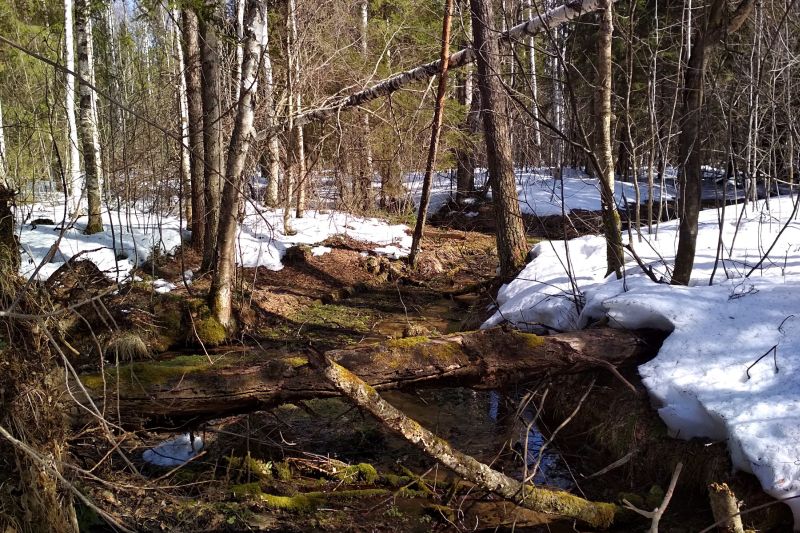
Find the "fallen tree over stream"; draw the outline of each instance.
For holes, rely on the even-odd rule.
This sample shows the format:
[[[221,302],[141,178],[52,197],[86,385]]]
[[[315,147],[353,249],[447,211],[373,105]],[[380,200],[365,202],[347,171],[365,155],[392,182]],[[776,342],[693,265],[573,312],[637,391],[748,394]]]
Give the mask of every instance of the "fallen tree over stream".
[[[108,368],[105,372],[80,376],[83,383],[69,382],[69,393],[86,405],[86,392],[106,415],[117,418],[126,426],[184,426],[223,416],[250,412],[289,402],[340,395],[338,391],[308,363],[307,355],[294,353],[276,355],[253,347],[220,355],[183,355],[160,361],[144,361]],[[654,349],[639,333],[607,328],[591,329],[549,336],[542,336],[496,328],[488,330],[460,333],[437,338],[411,337],[327,352],[328,358],[358,374],[364,381],[379,391],[414,386],[442,386],[455,384],[477,388],[497,388],[546,376],[606,368],[615,373],[614,367]]]

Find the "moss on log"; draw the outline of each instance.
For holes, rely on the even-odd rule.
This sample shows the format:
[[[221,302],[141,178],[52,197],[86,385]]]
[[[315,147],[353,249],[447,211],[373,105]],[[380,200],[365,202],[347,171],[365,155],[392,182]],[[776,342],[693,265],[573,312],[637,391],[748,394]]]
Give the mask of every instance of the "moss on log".
[[[346,367],[356,369],[363,379],[379,391],[410,386],[441,386],[454,384],[479,388],[495,388],[554,373],[571,373],[632,361],[647,350],[639,336],[632,332],[610,329],[594,329],[543,337],[496,328],[450,335],[436,338],[416,337],[328,352],[327,357]],[[206,355],[189,356],[185,355],[152,362],[139,362],[105,370],[105,374],[85,374],[80,378],[96,402],[108,402],[108,413],[120,412],[123,424],[176,424],[263,409],[282,403],[312,398],[337,396],[337,390],[308,364],[305,354],[277,354],[250,350],[210,359]],[[72,393],[80,399],[81,393],[76,383],[70,383]]]

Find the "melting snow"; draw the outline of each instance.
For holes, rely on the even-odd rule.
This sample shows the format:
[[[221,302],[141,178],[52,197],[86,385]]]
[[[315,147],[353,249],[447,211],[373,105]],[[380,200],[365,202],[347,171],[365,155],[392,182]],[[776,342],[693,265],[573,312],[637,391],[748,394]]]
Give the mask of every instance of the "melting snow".
[[[147,462],[159,466],[178,466],[185,463],[189,460],[197,455],[203,448],[204,443],[200,436],[195,435],[193,439],[190,439],[190,435],[187,433],[162,442],[156,446],[145,451],[142,457]]]
[[[629,328],[653,327],[671,332],[657,356],[638,370],[670,432],[681,438],[701,437],[726,441],[736,468],[755,474],[766,491],[778,499],[800,495],[800,303],[800,222],[793,219],[779,239],[778,233],[793,212],[792,198],[781,198],[748,206],[728,206],[723,222],[716,210],[701,212],[694,272],[689,288],[650,282],[627,252],[625,281],[605,277],[605,242],[599,235],[538,244],[531,253],[535,258],[513,281],[502,288],[498,296],[499,308],[483,327],[508,321],[528,330],[581,328],[591,321],[607,316],[613,326]],[[668,280],[675,257],[677,222],[661,224],[657,237],[645,234],[641,243],[634,237],[635,250],[658,277]],[[796,517],[796,528],[800,529],[800,499],[788,501]],[[764,263],[748,277],[746,276],[775,241],[775,245]],[[717,261],[721,227],[722,247]]]

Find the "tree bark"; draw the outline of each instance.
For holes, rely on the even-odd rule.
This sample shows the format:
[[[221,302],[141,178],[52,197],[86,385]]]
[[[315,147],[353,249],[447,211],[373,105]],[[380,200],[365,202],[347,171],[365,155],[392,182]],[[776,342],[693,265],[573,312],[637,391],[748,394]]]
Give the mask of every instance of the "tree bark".
[[[2,103],[0,100],[0,187],[11,190],[8,183],[7,166],[7,151],[5,137],[3,117],[2,107]],[[13,228],[12,233],[13,235]]]
[[[425,173],[423,179],[423,183],[418,214],[413,235],[409,258],[409,263],[414,266],[424,233],[424,228],[427,216],[432,178],[435,166],[440,136],[446,95],[451,21],[453,8],[453,0],[446,0],[441,42],[441,69],[434,111],[434,115],[431,127],[431,136]]]
[[[613,3],[609,0],[603,0],[598,35],[596,102],[599,129],[595,151],[599,167],[597,171],[601,184],[601,207],[606,243],[606,251],[607,275],[615,273],[618,280],[622,277],[622,269],[624,258],[621,236],[621,226],[619,214],[616,207],[614,192],[615,183],[612,138],[612,61]]]
[[[268,206],[274,207],[278,205],[280,170],[280,151],[278,135],[273,132],[266,137],[266,151],[260,159],[261,165],[262,177],[266,177],[268,181],[265,201]],[[269,51],[269,40],[268,27],[265,28],[267,42],[262,53],[264,68],[264,86],[263,95],[266,108],[266,120],[268,129],[272,128],[276,123],[277,112],[274,91],[273,68]]]
[[[725,34],[737,31],[748,17],[754,6],[756,0],[742,0],[733,13],[727,13],[727,0],[715,0],[707,10],[705,27],[699,26],[695,37],[686,69],[683,93],[683,109],[679,142],[679,212],[680,220],[678,245],[671,283],[675,285],[688,285],[691,277],[695,255],[701,197],[701,179],[702,149],[699,136],[701,127],[704,95],[704,80],[707,63],[707,50],[716,45]]]
[[[220,5],[212,0],[206,7],[207,18],[201,18],[199,22],[202,66],[202,103],[204,118],[203,127],[205,223],[202,271],[208,271],[215,265],[216,257],[222,183],[223,161],[223,131],[221,119],[220,99],[221,79],[219,51],[220,47],[215,26],[218,22]]]
[[[524,264],[528,249],[517,194],[507,117],[507,105],[506,96],[499,76],[500,68],[500,54],[499,41],[485,23],[494,20],[491,0],[471,0],[474,41],[477,57],[477,81],[480,89],[489,176],[492,184],[492,191],[495,214],[497,247],[500,264],[500,276],[505,279],[513,277]]]
[[[258,68],[262,51],[266,44],[267,11],[265,2],[261,0],[246,0],[246,12],[243,29],[244,35],[243,56],[237,114],[228,151],[225,182],[223,191],[219,227],[219,235],[217,239],[218,250],[212,276],[212,282],[209,294],[209,305],[214,316],[225,328],[230,329],[232,322],[232,302],[233,278],[235,271],[235,247],[238,224],[238,215],[241,199],[242,176],[252,137],[255,107],[254,95],[257,88]]]
[[[188,93],[186,79],[183,74],[186,70],[185,56],[181,39],[181,30],[178,26],[179,16],[179,11],[175,9],[171,11],[174,24],[171,33],[173,38],[174,54],[176,58],[176,71],[177,80],[176,84],[178,104],[180,115],[180,128],[182,143],[180,147],[181,160],[180,175],[183,190],[182,197],[186,227],[191,229],[194,212],[192,208],[193,199],[191,183],[191,143],[189,127]]]
[[[362,379],[381,390],[415,386],[440,386],[450,384],[491,389],[525,381],[553,373],[570,373],[621,364],[643,353],[645,345],[636,334],[622,330],[594,329],[543,337],[519,332],[507,332],[498,328],[429,339],[424,337],[391,340],[384,343],[328,352],[326,356],[347,368],[358,368]],[[205,355],[179,357],[161,362],[141,362],[106,371],[106,383],[119,383],[119,390],[106,398],[111,412],[118,410],[124,423],[153,425],[195,421],[263,409],[282,403],[338,394],[308,364],[304,354],[281,355],[247,352],[237,355],[229,353],[212,366]],[[102,401],[103,381],[98,374],[82,376],[82,380],[98,401]]]
[[[372,182],[374,175],[373,156],[370,141],[371,128],[369,112],[363,111],[361,116],[362,128],[360,144],[362,157],[359,180],[360,198],[360,207],[365,212],[369,211],[372,207],[373,202],[372,187]],[[359,0],[361,55],[365,62],[368,55],[368,16],[369,0]]]
[[[65,85],[65,108],[68,127],[68,165],[66,179],[66,184],[69,201],[68,211],[72,213],[79,212],[84,185],[81,170],[78,133],[75,109],[75,77],[71,74],[66,74]],[[73,6],[73,0],[64,0],[65,56],[65,68],[75,73]]]
[[[441,69],[440,62],[437,60],[396,75],[375,84],[371,87],[345,97],[329,107],[309,111],[295,118],[296,123],[305,124],[336,116],[343,109],[362,105],[370,101],[390,94],[413,82],[426,80],[438,74]],[[586,13],[598,10],[602,0],[584,0],[574,3],[569,3],[550,10],[535,19],[526,21],[510,29],[499,37],[503,41],[508,41],[528,35],[535,35],[547,28],[555,28]],[[473,48],[469,47],[449,56],[449,70],[456,69],[475,61],[476,56]],[[267,137],[268,131],[261,131],[258,135],[259,140]],[[287,128],[285,123],[274,127],[275,131]]]
[[[202,90],[202,64],[199,37],[199,25],[197,15],[194,10],[187,8],[182,11],[182,27],[184,63],[185,67],[184,73],[186,88],[189,133],[191,190],[191,205],[193,214],[191,227],[192,233],[192,247],[199,252],[203,250],[205,235],[205,210],[203,161],[204,145],[203,140],[204,126]]]
[[[102,173],[98,127],[96,95],[89,85],[81,82],[79,91],[80,95],[80,130],[86,178],[85,179],[88,208],[88,221],[85,231],[86,235],[103,231],[103,225],[101,215]],[[75,19],[78,38],[77,48],[78,62],[78,73],[81,79],[89,81],[93,86],[95,82],[92,25],[90,4],[88,0],[77,0],[75,6]]]

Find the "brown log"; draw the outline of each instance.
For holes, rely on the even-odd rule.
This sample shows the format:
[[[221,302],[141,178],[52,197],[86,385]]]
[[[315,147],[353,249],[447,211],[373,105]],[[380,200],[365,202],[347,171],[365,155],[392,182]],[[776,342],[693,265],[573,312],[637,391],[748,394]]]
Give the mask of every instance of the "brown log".
[[[548,336],[540,336],[496,328],[450,335],[438,338],[415,337],[327,352],[329,359],[357,372],[369,384],[379,390],[416,386],[458,385],[479,388],[495,388],[555,373],[570,373],[616,365],[633,359],[645,351],[645,344],[637,334],[623,330],[593,329]],[[106,406],[107,415],[119,412],[121,420],[127,424],[160,424],[194,422],[262,409],[292,401],[338,395],[336,389],[308,364],[308,359],[302,354],[277,355],[248,348],[248,351],[208,358],[204,355],[180,356],[157,362],[139,362],[107,370],[104,374],[83,375],[81,380],[97,404]],[[72,382],[69,391],[77,398],[85,398],[77,383]]]

